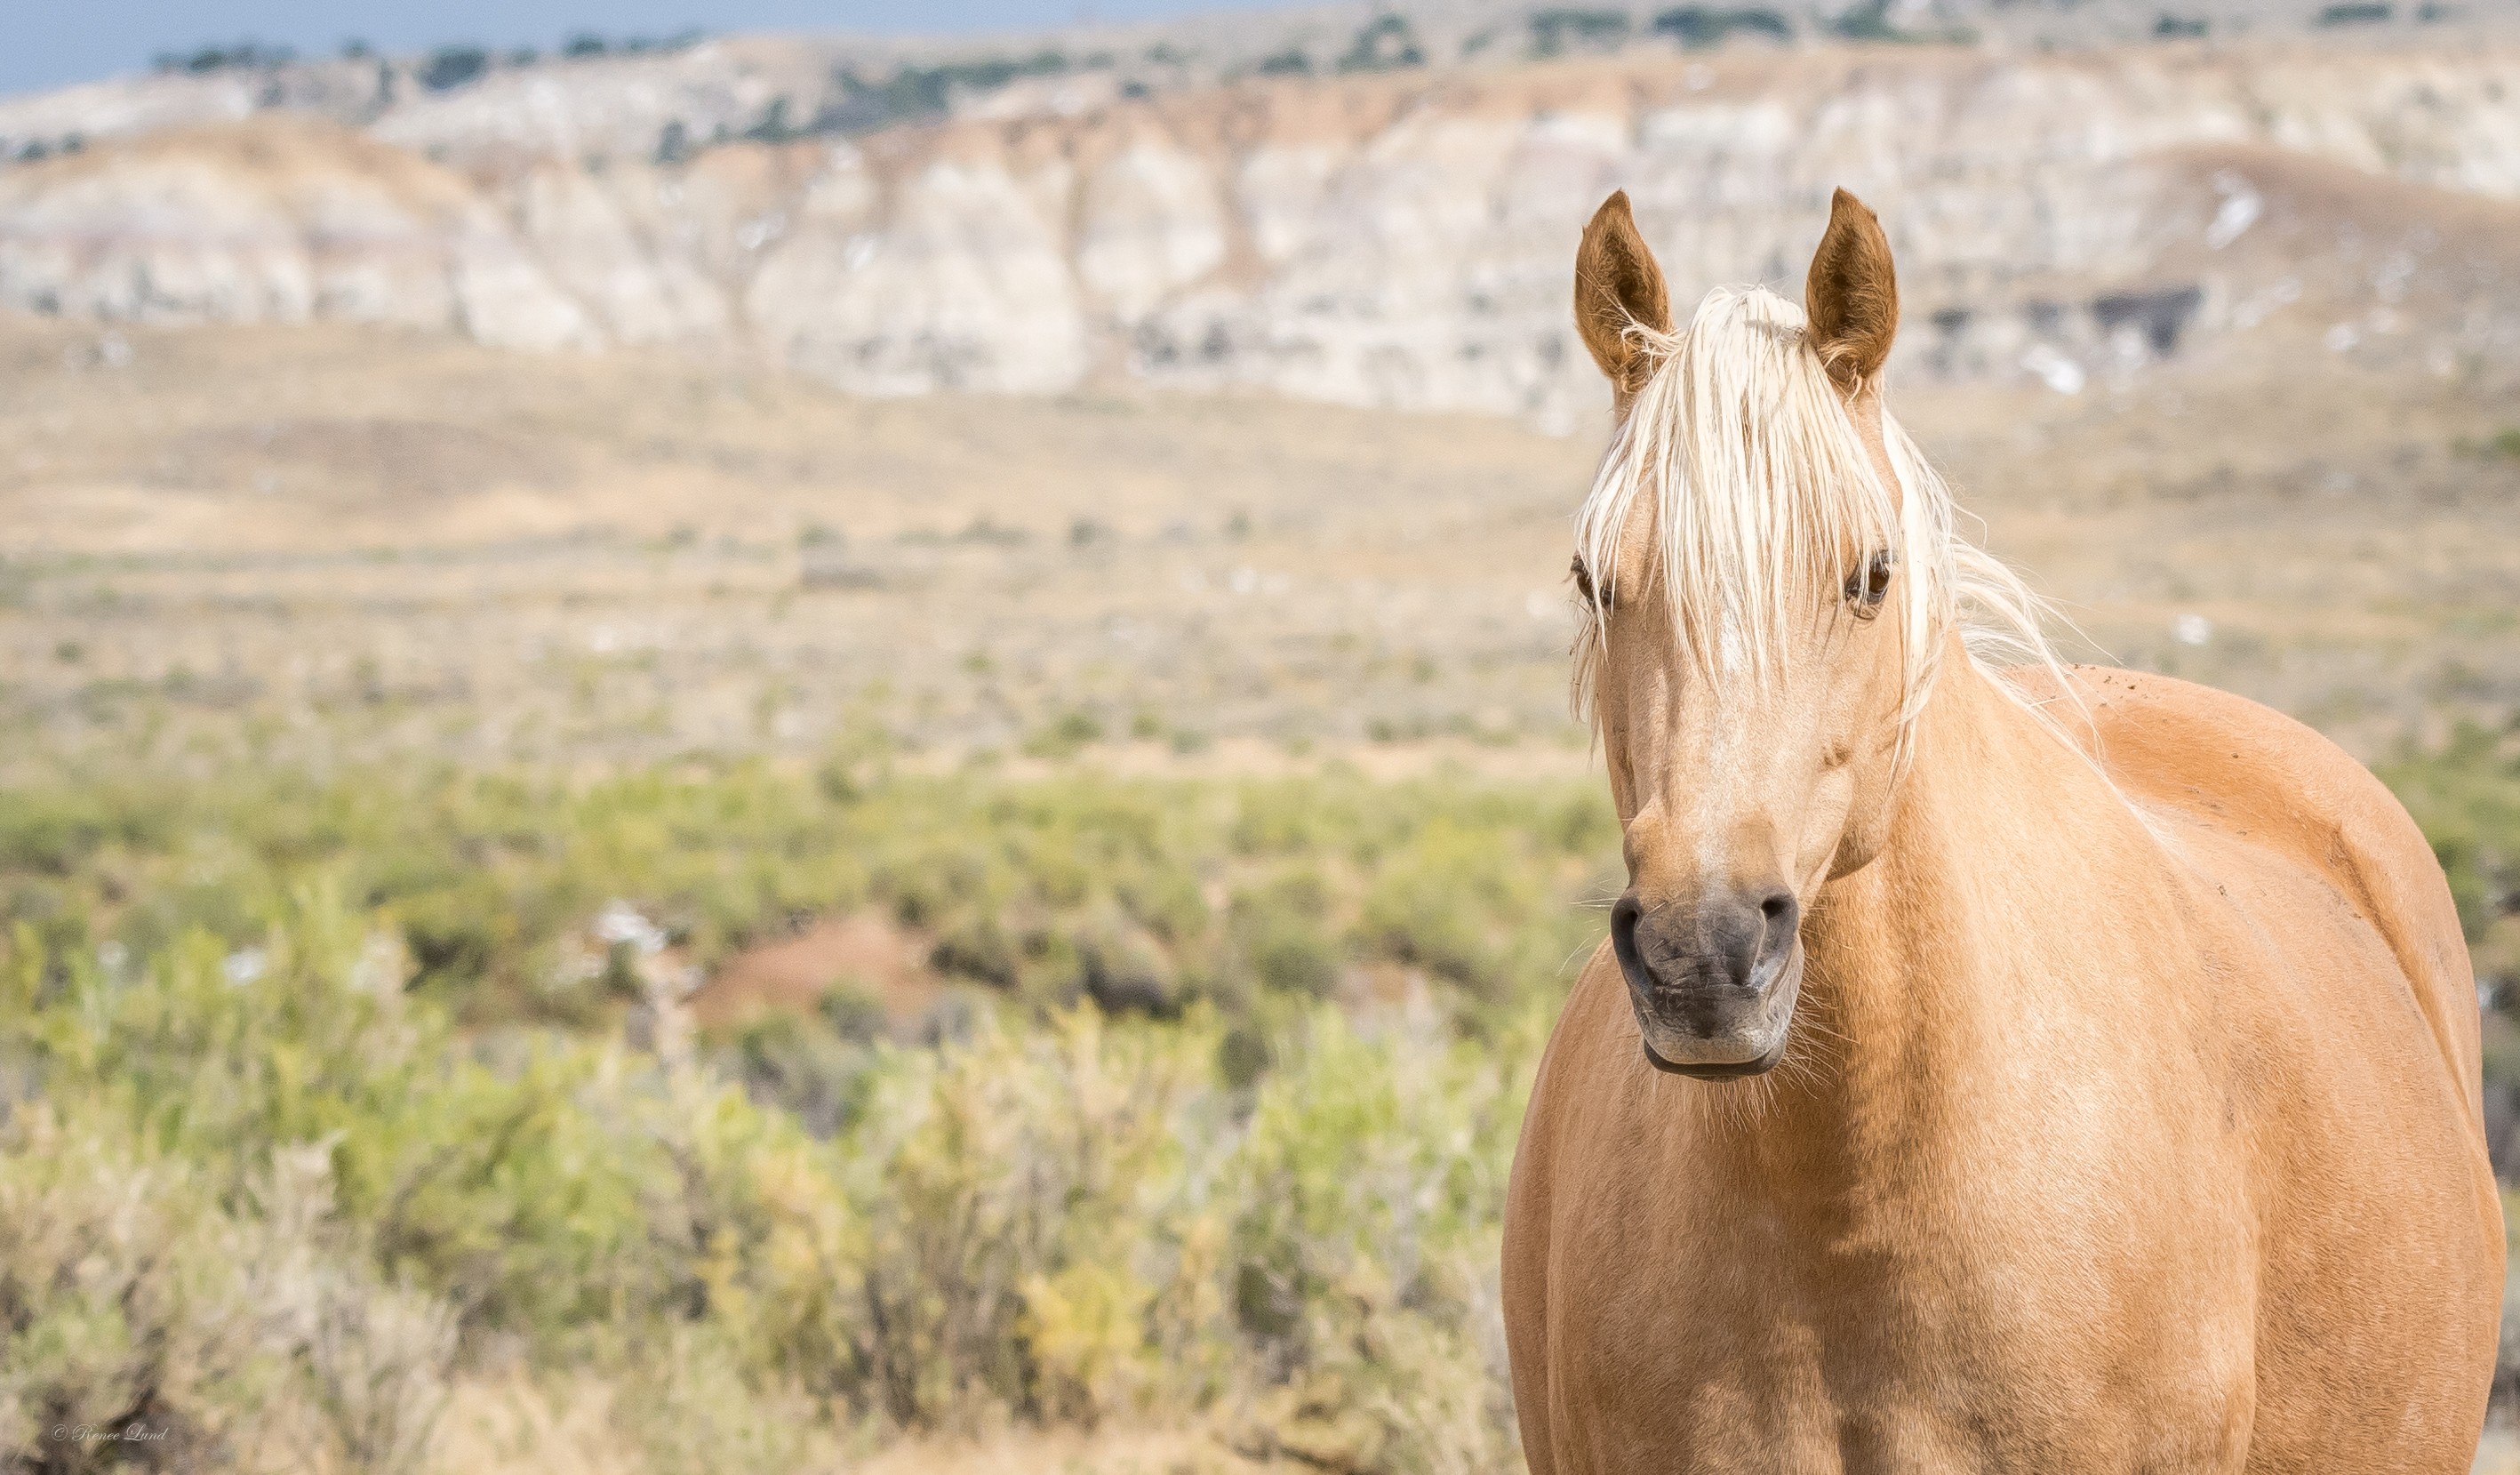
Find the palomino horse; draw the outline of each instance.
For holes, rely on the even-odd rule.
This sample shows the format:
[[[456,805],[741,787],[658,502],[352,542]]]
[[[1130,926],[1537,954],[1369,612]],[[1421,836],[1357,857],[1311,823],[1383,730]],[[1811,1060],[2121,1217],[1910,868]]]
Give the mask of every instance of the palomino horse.
[[[1660,272],[1618,194],[1586,229],[1576,264],[1576,319],[1614,390],[1620,425],[1578,524],[1579,689],[1598,727],[1631,878],[1540,1067],[1515,1165],[1505,1236],[1505,1309],[1523,1444],[1533,1472],[2464,1472],[2478,1438],[2496,1348],[2504,1232],[2481,1129],[2477,999],[2450,894],[2420,833],[2378,782],[2314,732],[2246,701],[2159,676],[2055,665],[2021,584],[1954,533],[1951,498],[1882,404],[1878,378],[1898,315],[1889,249],[1871,212],[1840,191],[1799,310],[1765,290],[1717,291],[1675,332]]]

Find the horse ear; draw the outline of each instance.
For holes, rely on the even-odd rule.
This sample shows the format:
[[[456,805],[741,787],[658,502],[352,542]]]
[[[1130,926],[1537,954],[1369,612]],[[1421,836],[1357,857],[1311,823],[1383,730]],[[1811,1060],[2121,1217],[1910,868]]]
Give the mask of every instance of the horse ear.
[[[1852,394],[1871,382],[1887,357],[1898,326],[1898,300],[1891,252],[1874,212],[1841,187],[1833,192],[1829,224],[1808,271],[1805,302],[1811,341],[1840,390]]]
[[[1644,355],[1625,332],[1633,324],[1667,334],[1671,325],[1667,289],[1662,272],[1635,225],[1628,198],[1623,190],[1610,194],[1588,223],[1579,246],[1574,278],[1574,310],[1579,332],[1591,356],[1623,395],[1637,391],[1643,377]]]

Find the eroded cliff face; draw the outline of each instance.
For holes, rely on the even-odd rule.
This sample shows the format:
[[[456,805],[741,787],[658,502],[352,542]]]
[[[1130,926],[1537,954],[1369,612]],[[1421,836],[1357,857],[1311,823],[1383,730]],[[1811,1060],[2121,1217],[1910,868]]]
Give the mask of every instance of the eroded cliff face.
[[[0,175],[0,300],[33,311],[108,321],[293,321],[334,319],[459,330],[493,345],[544,348],[600,343],[586,307],[559,287],[526,239],[494,203],[460,178],[389,146],[322,124],[269,120],[158,135]]]
[[[1195,391],[1245,388],[1360,405],[1498,410],[1567,425],[1600,396],[1566,322],[1567,269],[1579,225],[1608,189],[1626,187],[1684,304],[1716,283],[1761,278],[1795,291],[1831,187],[1847,185],[1879,208],[1898,253],[1909,320],[1902,371],[1951,377],[2040,377],[2062,391],[2247,327],[2305,299],[2335,298],[2355,337],[2400,335],[2418,357],[2517,355],[2508,252],[2435,262],[2429,209],[2520,211],[2520,52],[2221,51],[2166,47],[2045,59],[1903,48],[1565,63],[1490,72],[1256,82],[1097,107],[1073,116],[971,119],[843,142],[722,146],[676,164],[517,150],[470,152],[463,171],[340,124],[276,116],[140,137],[0,172],[0,304],[102,319],[255,321],[338,318],[437,327],[522,348],[652,345],[767,355],[854,391],[1057,392],[1117,378]],[[2265,245],[2311,176],[2344,235],[2272,255]],[[2455,267],[2431,320],[2397,324],[2410,283]]]

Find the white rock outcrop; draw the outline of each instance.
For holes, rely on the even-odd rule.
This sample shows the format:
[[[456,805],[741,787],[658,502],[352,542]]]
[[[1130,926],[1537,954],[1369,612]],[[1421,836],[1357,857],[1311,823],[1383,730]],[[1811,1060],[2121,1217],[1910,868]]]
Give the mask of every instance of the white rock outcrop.
[[[158,135],[0,173],[0,302],[39,311],[108,320],[257,322],[332,319],[455,329],[503,346],[555,347],[595,342],[584,305],[554,283],[493,203],[461,179],[402,152],[328,125],[256,121]]]
[[[2249,173],[2312,164],[2474,200],[2520,201],[2520,51],[2480,45],[2453,52],[2165,47],[2032,58],[1922,47],[1637,58],[1492,70],[1252,83],[1091,106],[1071,116],[972,117],[860,139],[707,147],[685,162],[570,152],[597,107],[573,100],[542,152],[457,150],[463,169],[428,161],[447,141],[421,124],[477,132],[493,103],[532,110],[532,73],[432,109],[400,109],[386,137],[277,115],[109,143],[0,171],[0,304],[99,318],[233,321],[330,318],[439,326],[518,347],[663,344],[761,352],[861,393],[1058,392],[1111,375],[1188,389],[1245,387],[1355,404],[1504,411],[1558,422],[1598,402],[1598,391],[1566,325],[1567,261],[1579,224],[1608,189],[1626,187],[1683,302],[1719,281],[1796,282],[1832,187],[1852,187],[1882,210],[1914,323],[1901,349],[1922,371],[2073,382],[2220,329],[2272,287],[2172,263],[2255,221]],[[2234,181],[2206,189],[2186,158],[2201,149]],[[737,75],[721,111],[742,116],[760,89]]]

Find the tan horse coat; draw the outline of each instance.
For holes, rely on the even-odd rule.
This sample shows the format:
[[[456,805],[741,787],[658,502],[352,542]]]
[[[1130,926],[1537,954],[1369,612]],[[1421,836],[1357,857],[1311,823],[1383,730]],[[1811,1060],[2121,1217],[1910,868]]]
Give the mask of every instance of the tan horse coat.
[[[1526,1456],[1535,1474],[1887,1471],[2466,1471],[2482,1423],[2502,1294],[2504,1230],[2481,1129],[2477,998],[2450,895],[2423,837],[2380,783],[2314,731],[2246,701],[2169,678],[2096,668],[2074,670],[2117,792],[1958,653],[1952,635],[1877,853],[1806,900],[1795,1049],[1772,1076],[1700,1081],[1649,1069],[1619,964],[1605,944],[1576,984],[1538,1075],[1509,1191],[1504,1305]]]

